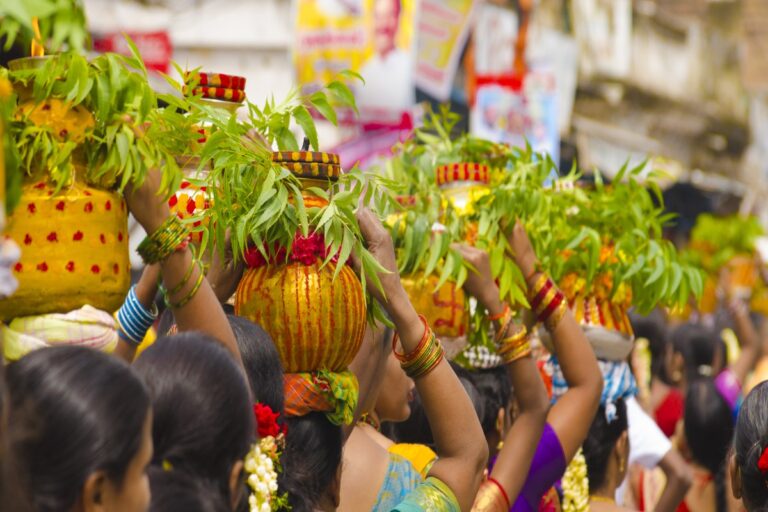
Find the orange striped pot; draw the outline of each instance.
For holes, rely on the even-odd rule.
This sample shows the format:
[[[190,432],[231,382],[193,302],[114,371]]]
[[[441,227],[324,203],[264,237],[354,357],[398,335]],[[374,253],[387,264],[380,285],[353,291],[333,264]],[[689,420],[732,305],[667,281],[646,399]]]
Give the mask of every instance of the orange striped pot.
[[[352,269],[345,266],[334,281],[335,264],[331,263],[321,269],[322,260],[318,259],[314,265],[305,265],[299,262],[282,265],[266,265],[246,271],[238,287],[235,299],[235,314],[248,318],[261,326],[271,335],[280,355],[286,372],[292,373],[326,369],[332,371],[341,371],[351,363],[362,342],[366,323],[366,303],[360,281]]]

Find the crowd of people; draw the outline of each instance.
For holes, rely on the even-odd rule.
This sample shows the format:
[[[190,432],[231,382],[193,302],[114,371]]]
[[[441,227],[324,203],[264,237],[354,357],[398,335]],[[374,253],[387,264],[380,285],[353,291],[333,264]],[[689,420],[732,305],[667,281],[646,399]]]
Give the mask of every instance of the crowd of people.
[[[768,511],[768,383],[750,384],[753,388],[742,401],[742,391],[762,354],[760,328],[744,303],[732,299],[712,327],[703,322],[678,324],[660,312],[633,319],[637,337],[646,339],[651,353],[649,380],[598,359],[556,285],[541,270],[523,225],[519,221],[508,234],[513,255],[527,285],[531,311],[520,316],[502,301],[491,272],[489,254],[464,244],[456,247],[471,267],[463,290],[486,310],[498,353],[478,354],[479,359],[495,361],[469,370],[448,360],[425,318],[414,308],[399,278],[391,234],[370,210],[358,208],[357,220],[369,251],[386,271],[379,274],[381,286],[368,288],[385,311],[390,323],[370,323],[349,371],[337,378],[347,382],[290,376],[284,370],[277,350],[264,328],[233,314],[226,302],[242,270],[216,255],[206,278],[186,243],[147,252],[146,246],[162,240],[172,218],[167,203],[158,194],[159,176],[152,173],[142,186],[125,192],[129,210],[149,235],[145,244],[145,253],[154,255],[118,313],[119,343],[111,355],[91,349],[74,339],[62,346],[41,348],[2,368],[0,503],[4,511],[199,511],[264,510],[327,511],[537,511],[538,510]],[[739,342],[738,356],[728,349],[716,327],[731,326]],[[552,338],[552,354],[534,340],[537,319]],[[161,335],[137,355],[137,347],[151,326]],[[163,287],[169,306],[161,315],[154,306],[159,287]],[[579,467],[588,486],[581,502],[573,496],[578,493]],[[353,380],[357,401],[344,396]]]

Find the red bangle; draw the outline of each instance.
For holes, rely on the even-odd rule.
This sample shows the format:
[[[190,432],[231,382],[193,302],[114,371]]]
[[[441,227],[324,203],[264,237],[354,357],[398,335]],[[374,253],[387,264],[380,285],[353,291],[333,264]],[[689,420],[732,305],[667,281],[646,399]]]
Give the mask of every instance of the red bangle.
[[[407,363],[414,359],[415,356],[421,352],[427,342],[428,343],[430,337],[429,334],[430,332],[427,320],[423,315],[419,314],[419,318],[423,324],[425,329],[423,336],[416,348],[407,354],[402,354],[397,352],[396,348],[399,336],[396,330],[392,340],[392,350],[396,358],[402,363]]]
[[[543,300],[546,296],[546,295],[553,286],[553,283],[551,279],[547,279],[545,283],[537,293],[531,303],[531,309],[535,311],[540,305]]]
[[[560,305],[563,301],[564,297],[563,293],[558,291],[553,299],[546,307],[539,316],[538,318],[541,323],[545,322],[549,317]]]
[[[511,505],[509,497],[507,493],[501,484],[494,478],[489,476],[487,481],[495,485],[500,491],[505,500],[506,504],[504,510],[510,509],[512,505]]]

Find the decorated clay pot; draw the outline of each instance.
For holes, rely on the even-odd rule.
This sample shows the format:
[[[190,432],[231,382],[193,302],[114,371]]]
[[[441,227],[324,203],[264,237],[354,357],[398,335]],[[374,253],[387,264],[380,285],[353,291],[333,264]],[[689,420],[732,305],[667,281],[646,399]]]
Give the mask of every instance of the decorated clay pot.
[[[111,313],[117,310],[126,296],[130,283],[127,222],[128,212],[122,196],[105,187],[83,181],[84,171],[77,148],[72,156],[74,169],[72,181],[57,192],[48,179],[49,168],[27,169],[35,178],[24,184],[20,201],[8,222],[6,235],[21,247],[21,257],[14,267],[14,274],[20,284],[12,299],[0,300],[0,318],[7,321],[15,317],[51,313],[65,313],[86,305]],[[53,98],[37,103],[29,98],[29,91],[20,85],[19,95],[22,99],[17,108],[17,115],[24,115],[37,125],[49,127],[57,140],[80,143],[94,124],[93,114],[81,106],[71,107],[67,102]],[[13,69],[23,69],[42,65],[46,58],[28,58],[12,62]]]
[[[436,170],[436,182],[446,199],[451,202],[453,206],[460,215],[472,214],[474,202],[488,192],[488,186],[490,182],[490,168],[486,165],[475,163],[457,163],[438,166]]]
[[[235,314],[248,318],[263,327],[271,336],[278,350],[286,372],[292,373],[324,369],[340,371],[349,365],[360,347],[365,329],[366,317],[366,303],[360,282],[353,270],[345,265],[334,281],[335,264],[331,263],[322,268],[322,262],[319,258],[311,266],[300,262],[277,265],[266,265],[246,271],[238,288],[235,301]]]
[[[116,193],[87,186],[75,180],[72,186],[57,194],[52,185],[43,180],[23,186],[21,201],[8,221],[6,235],[18,244],[23,254],[14,267],[14,274],[19,282],[19,288],[11,299],[0,300],[0,318],[6,321],[15,317],[58,312],[68,312],[86,305],[111,313],[119,308],[127,294],[130,283],[130,273],[126,206],[122,196]]]
[[[253,250],[246,257],[247,269],[239,285],[235,299],[235,313],[248,318],[263,327],[271,336],[278,350],[286,372],[292,373],[319,370],[341,371],[349,365],[362,343],[366,322],[366,302],[361,283],[352,269],[345,265],[334,280],[336,265],[333,261],[322,267],[326,254],[325,242],[319,234],[312,234],[306,238],[297,235],[287,262],[285,256],[278,257],[275,262],[266,262],[258,251]],[[337,155],[302,151],[275,153],[273,160],[298,175],[306,187],[326,184],[339,176],[341,171]],[[323,200],[306,191],[304,195],[305,206],[322,206]]]
[[[191,235],[191,243],[198,244],[202,243],[203,232],[198,229],[207,226],[209,220],[207,216],[203,217],[204,212],[210,207],[210,201],[206,186],[199,186],[188,180],[183,180],[178,191],[169,198],[168,204],[172,214],[176,215],[183,220],[197,218],[190,224],[190,229],[193,231]]]
[[[441,340],[446,349],[455,345],[456,353],[460,352],[466,343],[469,319],[464,291],[454,283],[448,281],[439,289],[435,291],[435,287],[439,281],[438,276],[432,275],[425,278],[419,275],[401,276],[401,281],[416,311],[424,316],[435,333]]]
[[[628,357],[632,350],[634,342],[634,336],[626,305],[613,303],[606,299],[600,299],[593,295],[582,295],[569,300],[570,308],[576,320],[582,328],[594,351],[597,358],[612,361],[623,361]],[[550,352],[554,351],[550,334],[544,329],[540,329],[541,340]]]

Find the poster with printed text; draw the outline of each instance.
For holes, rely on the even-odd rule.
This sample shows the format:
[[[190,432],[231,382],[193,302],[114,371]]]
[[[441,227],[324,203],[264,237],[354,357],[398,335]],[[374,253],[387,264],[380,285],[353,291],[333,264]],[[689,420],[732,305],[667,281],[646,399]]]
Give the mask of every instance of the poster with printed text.
[[[440,101],[448,100],[453,80],[470,30],[474,4],[474,0],[421,0],[419,6],[417,30],[417,51],[415,75],[416,86]]]
[[[365,82],[352,84],[363,123],[374,121],[383,125],[399,125],[403,116],[409,116],[415,102],[414,69],[414,32],[415,0],[296,0],[296,42],[294,50],[294,63],[298,82],[304,92],[312,91],[336,78],[341,71],[350,70],[359,73]]]

